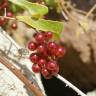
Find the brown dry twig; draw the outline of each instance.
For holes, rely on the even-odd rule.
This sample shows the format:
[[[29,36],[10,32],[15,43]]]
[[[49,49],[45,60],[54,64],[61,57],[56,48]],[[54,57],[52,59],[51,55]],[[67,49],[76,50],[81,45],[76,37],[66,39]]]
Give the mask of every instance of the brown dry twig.
[[[0,55],[0,62],[5,66],[16,76],[22,81],[29,90],[33,92],[35,96],[44,96],[42,92],[33,84],[18,70],[15,66],[12,66],[14,65],[10,63],[4,56]]]

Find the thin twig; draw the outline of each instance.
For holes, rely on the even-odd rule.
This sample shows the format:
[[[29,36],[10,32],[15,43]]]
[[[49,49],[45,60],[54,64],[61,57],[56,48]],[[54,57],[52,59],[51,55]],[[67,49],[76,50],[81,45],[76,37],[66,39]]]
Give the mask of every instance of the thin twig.
[[[91,15],[89,14],[93,14],[92,13],[96,8],[96,3],[89,11],[86,15],[85,18],[87,18]]]
[[[15,66],[12,66],[14,65],[10,63],[5,57],[0,55],[0,62],[5,66],[14,74],[16,75],[14,76],[17,76],[25,85],[29,90],[33,92],[35,96],[44,96],[40,90],[26,78]]]
[[[58,80],[59,79],[66,84],[66,86],[70,87],[71,88],[76,92],[78,93],[76,94],[83,96],[88,96],[85,94],[80,90],[72,84],[67,80],[61,76],[59,75],[57,75]]]
[[[65,6],[64,5],[64,1],[62,0],[60,0],[60,4],[62,8],[62,10],[66,13],[69,18],[75,21],[77,21],[69,12]]]
[[[16,18],[9,17],[5,16],[0,16],[2,18],[13,20],[16,20]]]
[[[81,22],[78,22],[76,18],[73,17],[75,16],[72,16],[64,5],[64,1],[62,0],[60,0],[60,3],[62,7],[62,10],[66,13],[69,18],[69,20],[71,20],[75,22],[82,28],[84,32],[86,32],[85,28],[82,26]]]
[[[4,8],[4,16],[0,16],[2,18],[8,19],[11,20],[16,20],[16,18],[11,17],[7,17],[6,13],[7,15],[6,8]]]

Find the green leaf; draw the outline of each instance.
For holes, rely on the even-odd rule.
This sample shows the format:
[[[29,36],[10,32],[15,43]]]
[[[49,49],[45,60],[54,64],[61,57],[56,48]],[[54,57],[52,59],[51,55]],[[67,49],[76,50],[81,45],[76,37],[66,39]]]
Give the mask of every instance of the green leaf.
[[[38,17],[38,18],[46,14],[47,12],[48,14],[48,8],[46,6],[36,3],[32,3],[26,0],[8,0],[11,2],[23,8],[24,9],[28,10],[32,17]]]
[[[53,7],[57,6],[55,4],[55,0],[44,0],[47,5]]]
[[[63,30],[63,23],[56,21],[47,20],[41,19],[35,20],[28,16],[17,16],[17,18],[18,20],[23,22],[29,25],[37,30],[48,31],[50,31],[54,33],[56,37],[60,38],[58,37],[60,37],[60,32],[64,31]]]
[[[18,12],[22,12],[23,10],[20,6],[12,4],[10,4],[12,11],[12,12],[17,13]]]

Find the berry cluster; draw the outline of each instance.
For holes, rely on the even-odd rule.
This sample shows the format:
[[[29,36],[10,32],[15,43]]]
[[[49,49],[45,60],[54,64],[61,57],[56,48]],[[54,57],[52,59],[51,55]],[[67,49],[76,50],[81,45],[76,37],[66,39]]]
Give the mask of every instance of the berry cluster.
[[[47,79],[49,79],[53,76],[57,75],[57,74],[59,71],[59,65],[57,63],[57,59],[61,57],[65,54],[65,49],[61,46],[60,46],[54,42],[50,41],[53,36],[54,35],[50,32],[38,32],[34,35],[35,41],[30,41],[28,45],[28,49],[31,51],[33,51],[33,52],[30,56],[31,63],[32,61],[34,64],[32,66],[33,73],[34,72],[36,73],[41,72],[42,75]]]
[[[8,0],[0,0],[0,14],[4,15],[4,13],[5,7],[7,9],[6,16],[9,17],[13,17],[13,13],[14,12],[10,11],[9,7]],[[4,18],[5,17],[0,17],[0,26],[3,26],[7,23],[8,19]],[[17,24],[16,23],[12,23],[11,26],[12,29],[16,29],[17,28]]]

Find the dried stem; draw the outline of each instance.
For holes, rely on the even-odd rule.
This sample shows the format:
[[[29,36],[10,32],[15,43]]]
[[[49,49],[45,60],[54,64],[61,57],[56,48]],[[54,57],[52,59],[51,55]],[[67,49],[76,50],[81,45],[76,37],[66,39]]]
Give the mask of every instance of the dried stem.
[[[4,56],[0,55],[0,62],[5,66],[14,74],[22,81],[29,90],[33,92],[35,96],[44,96],[40,90],[26,78],[15,66],[12,66],[14,65],[10,63]]]
[[[89,17],[91,15],[89,14],[93,14],[92,13],[96,8],[96,4],[89,10],[90,11],[86,14],[85,19]]]
[[[6,15],[6,8],[4,8],[4,16],[0,16],[2,18],[13,20],[16,20],[16,18],[8,17]]]
[[[75,22],[82,28],[84,32],[86,32],[85,28],[82,26],[81,22],[78,22],[76,18],[70,14],[66,7],[64,5],[64,1],[62,0],[60,0],[60,5],[62,6],[62,10],[66,13],[69,18],[69,20],[71,20]]]
[[[5,16],[0,16],[2,18],[13,20],[16,20],[16,18],[9,17]]]
[[[67,80],[61,76],[59,75],[57,75],[58,80],[59,79],[66,84],[66,88],[67,86],[71,88],[76,92],[77,92],[78,95],[83,96],[88,96],[85,94],[80,90],[72,84]]]

